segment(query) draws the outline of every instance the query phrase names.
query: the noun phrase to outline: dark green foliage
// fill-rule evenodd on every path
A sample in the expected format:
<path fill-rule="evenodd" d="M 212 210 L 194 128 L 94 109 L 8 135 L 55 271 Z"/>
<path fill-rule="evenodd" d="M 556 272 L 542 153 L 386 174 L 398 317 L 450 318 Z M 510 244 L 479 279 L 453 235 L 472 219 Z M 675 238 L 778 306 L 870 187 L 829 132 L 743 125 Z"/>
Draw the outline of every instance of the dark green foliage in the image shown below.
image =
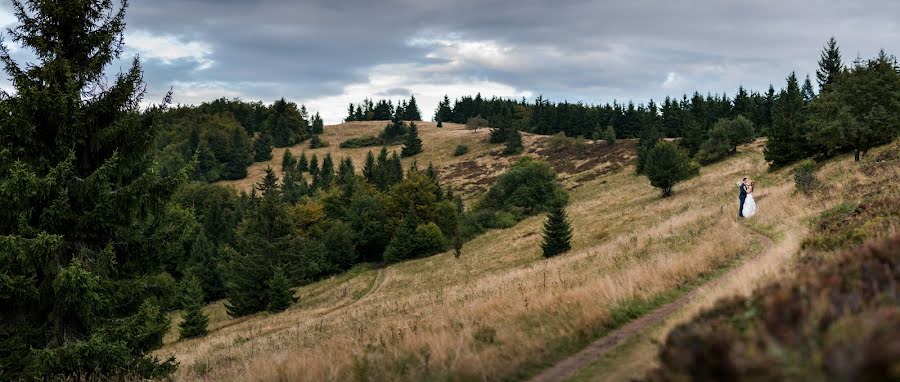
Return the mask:
<path fill-rule="evenodd" d="M 567 218 L 564 205 L 559 204 L 551 207 L 548 213 L 548 218 L 543 227 L 543 241 L 541 246 L 543 256 L 547 258 L 566 252 L 571 249 L 572 230 Z"/>
<path fill-rule="evenodd" d="M 453 155 L 456 156 L 461 156 L 467 154 L 469 151 L 469 146 L 464 144 L 459 144 L 455 149 Z"/>
<path fill-rule="evenodd" d="M 794 177 L 796 189 L 801 192 L 808 195 L 815 191 L 818 188 L 819 182 L 815 175 L 816 165 L 814 161 L 806 159 L 800 162 L 796 167 Z"/>
<path fill-rule="evenodd" d="M 439 128 L 443 128 L 443 125 L 441 120 L 437 120 L 436 127 Z"/>
<path fill-rule="evenodd" d="M 340 143 L 340 148 L 356 148 L 376 146 L 382 144 L 382 141 L 378 137 L 372 136 L 362 136 L 348 139 Z"/>
<path fill-rule="evenodd" d="M 606 141 L 608 145 L 615 145 L 616 141 L 616 133 L 613 127 L 611 126 L 607 126 L 607 128 L 603 131 L 602 138 L 602 139 Z"/>
<path fill-rule="evenodd" d="M 109 64 L 120 57 L 126 7 L 116 8 L 112 1 L 88 1 L 70 2 L 30 1 L 12 3 L 20 24 L 7 32 L 10 40 L 22 44 L 23 55 L 37 57 L 21 67 L 10 55 L 10 46 L 0 49 L 0 56 L 14 89 L 2 96 L 0 130 L 0 274 L 0 380 L 106 379 L 117 375 L 164 379 L 175 367 L 174 360 L 159 361 L 148 354 L 160 346 L 170 322 L 157 304 L 174 292 L 162 284 L 167 260 L 156 256 L 156 243 L 149 239 L 172 229 L 163 217 L 171 195 L 185 181 L 185 171 L 162 172 L 149 154 L 160 126 L 162 108 L 140 109 L 144 86 L 139 61 L 124 61 L 124 71 L 109 81 L 105 76 Z"/>
<path fill-rule="evenodd" d="M 331 153 L 327 153 L 324 159 L 323 158 L 321 169 L 317 175 L 314 180 L 314 189 L 326 189 L 330 188 L 333 184 L 335 176 L 335 171 L 333 158 Z"/>
<path fill-rule="evenodd" d="M 693 163 L 685 150 L 674 143 L 665 141 L 660 141 L 648 153 L 645 166 L 645 172 L 652 186 L 660 188 L 663 197 L 667 197 L 671 195 L 673 186 L 677 183 L 695 176 L 699 175 L 699 171 L 698 166 Z"/>
<path fill-rule="evenodd" d="M 270 109 L 268 117 L 265 121 L 264 127 L 272 139 L 272 142 L 275 147 L 283 147 L 292 145 L 305 139 L 308 131 L 308 124 L 301 111 L 294 102 L 289 102 L 282 98 L 273 103 Z"/>
<path fill-rule="evenodd" d="M 273 143 L 271 136 L 267 133 L 263 133 L 254 140 L 254 152 L 253 159 L 258 162 L 263 161 L 267 161 L 272 159 L 272 155 Z"/>
<path fill-rule="evenodd" d="M 355 105 L 351 102 L 348 107 L 348 115 L 344 120 L 348 122 L 353 121 L 377 121 L 381 120 L 410 121 L 417 121 L 421 120 L 421 114 L 414 96 L 411 96 L 409 101 L 401 101 L 394 109 L 393 102 L 386 100 L 380 100 L 376 102 L 369 99 L 365 99 L 360 103 Z"/>
<path fill-rule="evenodd" d="M 807 138 L 806 115 L 803 98 L 800 91 L 796 76 L 793 72 L 787 79 L 787 88 L 781 91 L 775 103 L 773 114 L 773 122 L 769 136 L 769 140 L 764 152 L 766 160 L 771 162 L 775 166 L 782 166 L 810 156 L 813 152 Z"/>
<path fill-rule="evenodd" d="M 310 175 L 314 177 L 318 176 L 320 172 L 319 161 L 317 155 L 318 154 L 313 154 L 310 160 L 309 167 L 308 171 Z"/>
<path fill-rule="evenodd" d="M 373 184 L 377 184 L 375 178 L 375 158 L 371 151 L 368 151 L 367 154 L 363 169 L 363 176 L 368 182 Z"/>
<path fill-rule="evenodd" d="M 821 147 L 820 152 L 823 156 L 831 156 L 841 152 L 854 151 L 856 161 L 870 148 L 889 142 L 900 134 L 900 74 L 896 69 L 896 59 L 889 57 L 882 51 L 876 58 L 863 62 L 857 62 L 829 85 L 828 91 L 823 93 L 810 104 L 810 117 L 808 121 L 808 135 L 813 143 Z"/>
<path fill-rule="evenodd" d="M 311 134 L 317 135 L 320 134 L 324 133 L 324 123 L 318 112 L 313 116 L 311 126 Z"/>
<path fill-rule="evenodd" d="M 297 164 L 297 169 L 299 173 L 303 173 L 309 171 L 310 167 L 307 157 L 305 153 L 306 152 L 302 152 Z"/>
<path fill-rule="evenodd" d="M 395 144 L 403 140 L 408 134 L 408 130 L 405 124 L 400 120 L 395 120 L 394 122 L 388 123 L 378 137 L 380 140 L 380 144 L 387 145 Z"/>
<path fill-rule="evenodd" d="M 323 241 L 331 263 L 335 264 L 338 269 L 343 270 L 349 269 L 358 262 L 358 255 L 355 248 L 355 240 L 356 234 L 351 226 L 343 221 L 337 220 L 332 223 L 330 228 L 325 233 L 323 237 Z"/>
<path fill-rule="evenodd" d="M 201 282 L 194 277 L 187 277 L 182 282 L 183 285 L 182 290 L 184 294 L 183 319 L 179 329 L 181 339 L 186 339 L 204 336 L 207 334 L 208 317 L 202 312 L 204 297 L 201 287 Z"/>
<path fill-rule="evenodd" d="M 403 142 L 403 146 L 401 152 L 401 156 L 406 157 L 413 156 L 417 154 L 422 152 L 422 142 L 418 135 L 418 130 L 416 125 L 411 122 Z"/>
<path fill-rule="evenodd" d="M 379 261 L 383 252 L 391 237 L 391 233 L 388 227 L 388 221 L 386 207 L 381 195 L 365 188 L 359 188 L 352 196 L 347 208 L 346 220 L 356 234 L 357 248 L 365 261 Z"/>
<path fill-rule="evenodd" d="M 697 160 L 702 164 L 709 164 L 720 160 L 736 152 L 737 146 L 743 144 L 752 142 L 755 137 L 755 130 L 751 122 L 742 116 L 732 119 L 720 119 L 709 132 L 709 138 L 701 146 L 696 156 Z"/>
<path fill-rule="evenodd" d="M 436 224 L 432 223 L 417 225 L 418 220 L 412 212 L 404 218 L 387 247 L 384 254 L 385 261 L 390 262 L 395 262 L 420 257 L 428 256 L 439 252 L 445 248 L 445 239 L 440 229 Z"/>
<path fill-rule="evenodd" d="M 419 109 L 417 105 L 415 97 L 411 94 L 409 103 L 403 108 L 404 113 L 402 119 L 408 121 L 418 121 L 422 120 L 421 114 Z"/>
<path fill-rule="evenodd" d="M 805 103 L 811 102 L 816 96 L 816 94 L 810 79 L 809 75 L 807 75 L 802 86 L 801 90 L 801 94 Z"/>
<path fill-rule="evenodd" d="M 843 71 L 843 64 L 839 48 L 833 35 L 826 44 L 818 62 L 819 67 L 816 72 L 817 79 L 819 86 L 821 92 L 825 92 L 830 84 L 834 83 Z"/>
<path fill-rule="evenodd" d="M 298 178 L 295 172 L 285 172 L 282 184 L 282 195 L 286 203 L 295 204 L 301 200 L 305 196 L 309 193 L 309 187 L 305 180 L 301 176 Z"/>
<path fill-rule="evenodd" d="M 204 231 L 200 231 L 191 247 L 187 273 L 196 278 L 202 289 L 202 295 L 205 296 L 205 301 L 215 300 L 224 296 L 224 285 L 221 274 L 218 255 L 218 250 L 213 243 L 209 241 Z"/>
<path fill-rule="evenodd" d="M 663 138 L 659 131 L 651 126 L 642 130 L 638 144 L 637 153 L 636 174 L 646 174 L 646 164 L 649 154 L 658 142 Z"/>
<path fill-rule="evenodd" d="M 271 312 L 280 312 L 285 310 L 296 301 L 294 295 L 284 271 L 281 267 L 276 267 L 271 278 L 266 283 L 268 298 L 268 303 L 267 310 Z"/>
<path fill-rule="evenodd" d="M 296 161 L 290 150 L 285 149 L 282 159 L 282 169 L 283 173 L 292 173 L 296 171 L 297 165 Z"/>
<path fill-rule="evenodd" d="M 341 160 L 337 174 L 337 183 L 345 186 L 354 181 L 355 181 L 355 168 L 351 158 L 348 157 Z"/>
<path fill-rule="evenodd" d="M 524 150 L 521 133 L 515 129 L 511 129 L 506 135 L 505 147 L 503 151 L 503 155 L 516 155 L 520 153 Z"/>
<path fill-rule="evenodd" d="M 499 177 L 495 183 L 479 203 L 479 208 L 497 211 L 508 210 L 520 210 L 527 215 L 531 215 L 546 211 L 552 206 L 566 201 L 568 197 L 556 180 L 556 174 L 546 162 L 532 159 L 528 157 L 523 157 L 518 160 L 509 170 Z"/>
<path fill-rule="evenodd" d="M 314 149 L 326 147 L 328 146 L 328 142 L 321 139 L 319 135 L 314 135 L 310 140 L 309 148 Z"/>

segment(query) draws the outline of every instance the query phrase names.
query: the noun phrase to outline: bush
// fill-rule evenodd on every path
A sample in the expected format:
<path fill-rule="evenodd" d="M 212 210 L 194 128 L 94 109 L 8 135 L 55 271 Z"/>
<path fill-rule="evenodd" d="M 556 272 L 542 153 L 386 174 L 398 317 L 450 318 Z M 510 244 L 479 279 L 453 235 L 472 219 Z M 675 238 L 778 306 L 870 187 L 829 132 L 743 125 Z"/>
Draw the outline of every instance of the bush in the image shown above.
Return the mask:
<path fill-rule="evenodd" d="M 794 177 L 796 189 L 801 192 L 808 195 L 812 193 L 817 189 L 819 182 L 815 175 L 816 165 L 814 161 L 808 159 L 800 162 L 796 167 Z"/>
<path fill-rule="evenodd" d="M 671 195 L 673 186 L 677 183 L 695 176 L 699 175 L 699 169 L 690 159 L 686 151 L 674 143 L 665 141 L 660 141 L 648 152 L 645 167 L 645 172 L 652 186 L 660 188 L 663 197 L 667 197 Z"/>
<path fill-rule="evenodd" d="M 469 151 L 469 146 L 464 144 L 459 144 L 454 151 L 453 155 L 456 156 L 461 156 L 467 154 Z"/>
<path fill-rule="evenodd" d="M 441 230 L 435 223 L 431 222 L 426 224 L 417 226 L 415 232 L 415 237 L 416 247 L 419 256 L 429 256 L 440 252 L 444 250 L 446 246 L 446 240 Z"/>
<path fill-rule="evenodd" d="M 499 177 L 495 183 L 482 199 L 479 204 L 479 209 L 485 209 L 497 211 L 510 211 L 516 208 L 520 208 L 526 216 L 546 211 L 553 205 L 566 202 L 567 194 L 556 181 L 556 172 L 545 162 L 532 159 L 524 156 L 505 173 Z"/>
<path fill-rule="evenodd" d="M 722 119 L 718 120 L 709 133 L 709 138 L 700 145 L 699 150 L 696 155 L 697 160 L 702 164 L 709 164 L 720 160 L 736 152 L 736 149 L 738 145 L 752 142 L 755 137 L 755 130 L 752 122 L 741 115 L 733 119 Z"/>
<path fill-rule="evenodd" d="M 565 151 L 579 153 L 583 153 L 588 147 L 586 140 L 581 137 L 567 137 L 562 131 L 547 138 L 547 145 L 550 150 L 557 151 Z"/>
<path fill-rule="evenodd" d="M 616 143 L 616 133 L 613 127 L 614 126 L 609 125 L 604 131 L 602 135 L 602 139 L 606 141 L 608 145 L 615 145 Z"/>
<path fill-rule="evenodd" d="M 313 136 L 310 141 L 310 149 L 314 149 L 326 147 L 328 146 L 328 142 L 323 140 L 317 135 L 313 135 Z"/>
<path fill-rule="evenodd" d="M 381 140 L 377 137 L 369 135 L 369 136 L 356 137 L 348 139 L 340 143 L 339 148 L 358 148 L 376 146 L 381 144 Z"/>
<path fill-rule="evenodd" d="M 488 121 L 480 115 L 478 115 L 468 119 L 465 124 L 467 129 L 472 130 L 477 132 L 478 129 L 488 127 Z"/>

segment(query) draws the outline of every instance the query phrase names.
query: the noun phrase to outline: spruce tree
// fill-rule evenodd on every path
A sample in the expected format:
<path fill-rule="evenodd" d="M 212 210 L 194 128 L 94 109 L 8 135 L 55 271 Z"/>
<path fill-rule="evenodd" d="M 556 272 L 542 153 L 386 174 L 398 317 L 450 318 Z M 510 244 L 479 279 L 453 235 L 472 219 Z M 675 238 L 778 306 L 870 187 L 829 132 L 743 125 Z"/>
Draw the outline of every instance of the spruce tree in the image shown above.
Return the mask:
<path fill-rule="evenodd" d="M 354 112 L 355 112 L 354 106 L 353 103 L 350 103 L 348 109 L 348 116 L 345 118 L 345 122 L 349 122 L 354 121 L 356 120 Z"/>
<path fill-rule="evenodd" d="M 318 176 L 320 171 L 318 158 L 316 154 L 313 154 L 310 161 L 309 166 L 309 174 L 314 177 Z"/>
<path fill-rule="evenodd" d="M 290 172 L 294 172 L 296 168 L 296 161 L 293 155 L 289 149 L 285 149 L 284 153 L 282 157 L 282 170 L 285 174 Z"/>
<path fill-rule="evenodd" d="M 271 160 L 273 156 L 272 155 L 273 145 L 271 136 L 268 133 L 264 132 L 254 140 L 254 161 L 260 162 L 265 161 Z"/>
<path fill-rule="evenodd" d="M 515 155 L 521 153 L 524 149 L 521 133 L 516 129 L 511 129 L 507 134 L 505 145 L 503 152 L 504 155 Z"/>
<path fill-rule="evenodd" d="M 830 84 L 834 83 L 843 70 L 843 64 L 839 48 L 833 35 L 826 44 L 818 62 L 819 67 L 816 73 L 818 83 L 821 92 L 825 92 Z"/>
<path fill-rule="evenodd" d="M 543 255 L 546 258 L 552 257 L 565 252 L 571 249 L 572 230 L 567 217 L 564 204 L 560 203 L 555 203 L 551 208 L 548 214 L 548 218 L 543 227 L 543 242 L 541 246 Z"/>
<path fill-rule="evenodd" d="M 372 151 L 368 151 L 364 165 L 363 170 L 363 176 L 366 180 L 368 182 L 372 184 L 376 184 L 375 169 L 376 167 L 375 158 Z"/>
<path fill-rule="evenodd" d="M 442 121 L 439 119 L 438 118 L 436 125 L 437 128 L 442 128 L 443 126 Z"/>
<path fill-rule="evenodd" d="M 309 163 L 306 156 L 305 152 L 302 152 L 300 157 L 298 161 L 297 167 L 298 173 L 302 174 L 303 173 L 309 171 Z"/>
<path fill-rule="evenodd" d="M 809 75 L 807 75 L 802 86 L 801 90 L 801 94 L 805 103 L 809 103 L 814 99 L 816 95 L 811 82 Z"/>
<path fill-rule="evenodd" d="M 183 171 L 172 177 L 162 175 L 149 154 L 158 129 L 162 106 L 140 111 L 144 85 L 138 59 L 125 64 L 126 70 L 108 81 L 105 75 L 109 65 L 123 53 L 124 3 L 118 10 L 111 0 L 55 1 L 13 1 L 13 10 L 20 24 L 7 33 L 34 60 L 23 65 L 13 59 L 9 45 L 0 47 L 0 58 L 15 90 L 4 94 L 0 103 L 0 202 L 0 363 L 0 380 L 110 379 L 123 376 L 164 379 L 176 367 L 173 358 L 162 362 L 148 354 L 161 345 L 170 321 L 156 303 L 167 293 L 156 277 L 164 272 L 164 260 L 157 256 L 157 243 L 147 238 L 154 236 L 152 222 L 160 218 L 171 195 L 184 180 Z"/>
<path fill-rule="evenodd" d="M 793 72 L 787 79 L 787 88 L 781 91 L 775 102 L 773 113 L 773 121 L 767 145 L 764 151 L 765 160 L 772 162 L 776 166 L 782 166 L 807 157 L 811 154 L 810 145 L 807 138 L 806 119 L 803 99 L 796 76 Z"/>
<path fill-rule="evenodd" d="M 313 116 L 312 123 L 312 129 L 311 127 L 312 134 L 318 135 L 324 133 L 324 123 L 318 112 Z"/>
<path fill-rule="evenodd" d="M 197 235 L 191 248 L 188 272 L 191 276 L 198 278 L 203 294 L 208 301 L 220 298 L 224 296 L 224 285 L 219 268 L 219 261 L 216 247 L 207 237 L 204 231 L 201 230 Z"/>
<path fill-rule="evenodd" d="M 326 189 L 330 188 L 334 181 L 335 172 L 333 158 L 331 153 L 327 153 L 322 163 L 322 166 L 317 178 L 317 184 L 316 188 L 321 189 Z"/>
<path fill-rule="evenodd" d="M 345 185 L 352 181 L 355 174 L 355 169 L 351 157 L 347 157 L 342 159 L 340 163 L 337 175 L 337 180 L 340 185 Z"/>
<path fill-rule="evenodd" d="M 231 139 L 231 152 L 228 158 L 225 169 L 226 175 L 226 179 L 241 179 L 246 177 L 247 173 L 246 169 L 248 165 L 252 163 L 251 151 L 248 138 L 246 132 L 241 128 L 236 128 L 232 130 Z"/>
<path fill-rule="evenodd" d="M 400 154 L 404 157 L 414 156 L 415 155 L 422 152 L 422 142 L 418 135 L 418 130 L 416 124 L 411 122 L 409 125 L 409 128 L 406 135 L 404 139 L 404 143 Z"/>
<path fill-rule="evenodd" d="M 183 281 L 184 287 L 182 288 L 184 295 L 183 316 L 183 320 L 180 326 L 180 335 L 181 339 L 186 339 L 204 336 L 207 334 L 208 317 L 202 310 L 203 306 L 204 296 L 198 279 L 194 277 L 188 277 Z"/>
<path fill-rule="evenodd" d="M 268 303 L 267 310 L 271 312 L 280 312 L 285 310 L 296 301 L 293 291 L 290 289 L 290 285 L 281 267 L 277 267 L 272 276 L 266 283 L 268 296 Z"/>
<path fill-rule="evenodd" d="M 409 103 L 404 107 L 404 119 L 408 121 L 418 121 L 422 120 L 421 114 L 416 102 L 414 95 L 411 95 Z"/>

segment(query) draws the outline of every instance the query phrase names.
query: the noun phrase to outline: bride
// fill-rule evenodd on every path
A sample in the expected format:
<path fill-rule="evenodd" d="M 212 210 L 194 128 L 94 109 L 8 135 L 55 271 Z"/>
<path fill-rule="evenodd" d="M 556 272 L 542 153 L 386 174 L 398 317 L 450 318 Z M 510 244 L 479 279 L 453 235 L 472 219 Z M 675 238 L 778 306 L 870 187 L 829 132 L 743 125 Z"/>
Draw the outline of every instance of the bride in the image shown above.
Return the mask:
<path fill-rule="evenodd" d="M 755 214 L 756 210 L 756 206 L 755 201 L 753 197 L 753 193 L 755 186 L 755 181 L 751 181 L 749 186 L 747 186 L 747 195 L 743 206 L 742 213 L 743 217 L 747 218 L 751 217 Z"/>

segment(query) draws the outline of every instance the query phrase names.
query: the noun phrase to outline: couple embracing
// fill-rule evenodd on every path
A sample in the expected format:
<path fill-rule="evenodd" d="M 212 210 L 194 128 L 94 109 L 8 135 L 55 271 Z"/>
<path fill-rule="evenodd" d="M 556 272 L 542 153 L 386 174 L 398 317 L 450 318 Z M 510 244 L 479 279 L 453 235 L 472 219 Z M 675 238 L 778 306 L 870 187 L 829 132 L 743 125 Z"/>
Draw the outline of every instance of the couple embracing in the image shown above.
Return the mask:
<path fill-rule="evenodd" d="M 752 194 L 755 187 L 755 182 L 750 180 L 745 176 L 740 183 L 738 181 L 740 206 L 739 207 L 738 216 L 742 218 L 748 218 L 753 216 L 756 211 L 756 204 Z"/>

